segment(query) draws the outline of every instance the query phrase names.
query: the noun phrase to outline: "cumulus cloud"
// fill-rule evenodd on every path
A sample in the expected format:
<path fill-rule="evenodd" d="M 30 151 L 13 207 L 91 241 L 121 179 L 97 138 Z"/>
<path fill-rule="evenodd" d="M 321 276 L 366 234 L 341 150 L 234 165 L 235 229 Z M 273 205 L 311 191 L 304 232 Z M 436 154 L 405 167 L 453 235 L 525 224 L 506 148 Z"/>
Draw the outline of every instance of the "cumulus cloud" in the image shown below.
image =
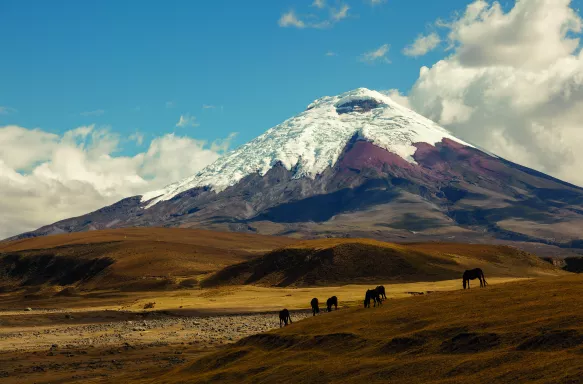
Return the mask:
<path fill-rule="evenodd" d="M 196 121 L 196 117 L 194 116 L 190 116 L 190 114 L 184 114 L 186 115 L 181 115 L 177 124 L 176 123 L 176 127 L 180 127 L 181 128 L 191 126 L 191 127 L 195 127 L 199 125 Z"/>
<path fill-rule="evenodd" d="M 120 137 L 107 129 L 85 126 L 57 135 L 37 129 L 28 129 L 17 126 L 0 126 L 0 216 L 0 239 L 34 229 L 58 220 L 83 214 L 113 203 L 123 198 L 158 189 L 170 183 L 193 174 L 214 161 L 229 148 L 233 136 L 211 143 L 173 134 L 169 134 L 152 140 L 146 152 L 131 156 L 115 155 L 119 151 Z"/>
<path fill-rule="evenodd" d="M 86 117 L 96 117 L 105 114 L 105 111 L 101 109 L 97 109 L 99 110 L 96 110 L 81 112 L 80 115 Z"/>
<path fill-rule="evenodd" d="M 360 58 L 361 61 L 372 63 L 377 61 L 386 63 L 390 63 L 390 61 L 387 57 L 390 48 L 390 44 L 385 44 L 374 50 L 370 51 L 363 54 Z"/>
<path fill-rule="evenodd" d="M 583 186 L 583 174 L 579 171 L 583 165 L 583 135 L 581 122 L 583 118 L 583 55 L 578 47 L 582 24 L 581 16 L 572 8 L 570 0 L 519 0 L 506 13 L 499 4 L 478 0 L 447 22 L 438 22 L 439 26 L 446 28 L 447 38 L 451 52 L 450 56 L 430 66 L 421 68 L 419 77 L 409 93 L 406 101 L 412 108 L 447 127 L 456 135 L 508 159 Z"/>
<path fill-rule="evenodd" d="M 407 96 L 400 93 L 401 92 L 397 89 L 392 89 L 388 90 L 382 90 L 379 92 L 388 96 L 394 101 L 403 106 L 410 109 L 412 108 L 410 104 L 409 105 L 409 100 Z"/>
<path fill-rule="evenodd" d="M 441 41 L 440 36 L 434 32 L 426 36 L 420 35 L 411 45 L 406 47 L 403 51 L 404 55 L 415 57 L 422 56 L 426 54 L 437 47 Z"/>

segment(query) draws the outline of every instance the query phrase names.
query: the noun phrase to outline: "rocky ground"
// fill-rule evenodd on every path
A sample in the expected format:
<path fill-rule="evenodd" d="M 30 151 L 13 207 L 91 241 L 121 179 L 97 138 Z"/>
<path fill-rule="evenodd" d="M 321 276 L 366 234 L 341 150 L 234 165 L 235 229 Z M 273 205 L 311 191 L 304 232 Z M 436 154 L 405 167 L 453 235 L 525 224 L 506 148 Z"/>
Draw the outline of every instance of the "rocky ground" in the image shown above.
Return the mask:
<path fill-rule="evenodd" d="M 246 336 L 262 332 L 279 327 L 278 315 L 274 313 L 264 313 L 244 315 L 237 315 L 202 317 L 177 317 L 154 313 L 146 320 L 132 320 L 95 324 L 69 325 L 39 328 L 35 327 L 8 331 L 0 326 L 0 345 L 3 352 L 30 350 L 49 348 L 53 346 L 66 345 L 70 347 L 81 347 L 92 346 L 99 347 L 123 344 L 180 343 L 222 344 L 234 341 Z M 294 312 L 291 320 L 300 320 L 312 313 L 308 311 Z M 66 318 L 74 315 L 63 315 Z"/>
<path fill-rule="evenodd" d="M 64 324 L 18 327 L 13 327 L 9 319 L 14 320 L 14 315 L 0 314 L 0 381 L 8 383 L 49 383 L 53 382 L 70 383 L 89 379 L 104 382 L 121 379 L 123 375 L 143 373 L 149 370 L 164 369 L 196 359 L 202 355 L 247 336 L 279 327 L 278 313 L 259 313 L 240 315 L 202 316 L 175 316 L 157 312 L 129 313 L 115 321 L 89 323 L 91 316 L 75 313 L 38 311 L 39 323 L 47 316 L 61 316 Z M 293 321 L 298 321 L 312 315 L 310 311 L 293 311 L 291 315 Z M 35 315 L 35 311 L 28 311 L 27 316 Z M 76 321 L 80 323 L 67 324 Z M 86 322 L 82 317 L 87 316 Z"/>

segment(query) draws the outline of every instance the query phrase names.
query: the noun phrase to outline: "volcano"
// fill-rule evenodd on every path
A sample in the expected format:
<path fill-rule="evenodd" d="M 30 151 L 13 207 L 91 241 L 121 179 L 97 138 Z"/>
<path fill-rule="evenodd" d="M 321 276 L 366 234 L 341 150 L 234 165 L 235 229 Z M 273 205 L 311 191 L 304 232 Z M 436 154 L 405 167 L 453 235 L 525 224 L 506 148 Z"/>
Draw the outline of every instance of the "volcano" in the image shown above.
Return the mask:
<path fill-rule="evenodd" d="M 283 235 L 307 238 L 360 236 L 392 241 L 508 241 L 583 250 L 583 189 L 493 155 L 457 138 L 434 122 L 396 103 L 384 94 L 363 87 L 337 96 L 320 98 L 309 105 L 306 110 L 274 127 L 250 142 L 225 155 L 199 173 L 159 190 L 128 198 L 86 215 L 61 221 L 15 237 L 20 238 L 111 228 L 145 226 L 196 228 Z"/>

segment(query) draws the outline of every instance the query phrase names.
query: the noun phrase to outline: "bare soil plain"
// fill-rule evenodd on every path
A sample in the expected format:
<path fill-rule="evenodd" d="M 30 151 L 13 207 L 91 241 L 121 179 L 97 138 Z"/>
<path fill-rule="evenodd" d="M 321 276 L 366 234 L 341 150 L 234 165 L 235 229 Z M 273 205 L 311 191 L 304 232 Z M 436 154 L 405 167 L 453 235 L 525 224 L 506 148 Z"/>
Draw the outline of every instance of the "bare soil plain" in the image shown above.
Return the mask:
<path fill-rule="evenodd" d="M 550 331 L 560 331 L 560 345 L 572 336 L 579 341 L 577 323 L 566 319 L 582 307 L 574 293 L 583 281 L 529 254 L 511 247 L 456 244 L 394 244 L 362 239 L 325 239 L 304 241 L 275 237 L 178 229 L 137 228 L 53 236 L 0 244 L 0 383 L 81 383 L 302 382 L 355 382 L 370 381 L 457 382 L 472 369 L 484 370 L 470 361 L 485 358 L 502 363 L 512 343 L 534 337 L 548 322 Z M 472 266 L 482 267 L 491 287 L 461 292 L 460 271 Z M 381 308 L 361 309 L 364 290 L 384 283 L 389 299 Z M 308 302 L 317 296 L 324 311 L 326 297 L 339 296 L 339 310 L 312 318 Z M 417 365 L 434 364 L 442 370 L 467 361 L 468 366 L 457 373 L 433 377 Z M 440 344 L 457 337 L 469 345 L 478 344 L 478 351 L 445 352 Z M 279 331 L 277 311 L 284 307 L 290 309 L 294 323 Z M 525 325 L 516 339 L 508 338 L 504 326 L 512 326 Z M 481 349 L 483 332 L 501 348 Z M 555 353 L 551 360 L 572 359 L 570 347 Z M 568 304 L 570 296 L 573 306 L 557 312 L 557 300 Z M 528 314 L 535 316 L 530 323 L 523 321 Z M 383 345 L 395 343 L 396 352 Z M 532 299 L 522 301 L 522 294 Z M 541 319 L 541 329 L 534 319 Z"/>

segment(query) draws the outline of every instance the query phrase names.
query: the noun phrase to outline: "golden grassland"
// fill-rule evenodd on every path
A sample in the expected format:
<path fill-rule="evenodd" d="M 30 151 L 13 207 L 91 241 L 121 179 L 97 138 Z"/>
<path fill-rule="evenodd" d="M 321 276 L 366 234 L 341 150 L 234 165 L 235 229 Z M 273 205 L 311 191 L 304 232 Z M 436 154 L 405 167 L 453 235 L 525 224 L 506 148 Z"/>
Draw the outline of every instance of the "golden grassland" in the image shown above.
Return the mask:
<path fill-rule="evenodd" d="M 73 301 L 83 293 L 107 290 L 131 292 L 172 291 L 177 289 L 250 284 L 265 286 L 335 286 L 351 284 L 404 283 L 451 280 L 459 277 L 464 269 L 481 267 L 488 277 L 534 277 L 549 274 L 557 275 L 563 272 L 533 255 L 508 246 L 444 243 L 431 243 L 395 244 L 366 239 L 333 239 L 297 240 L 279 237 L 170 228 L 130 228 L 58 235 L 0 243 L 0 292 L 12 292 L 25 289 L 21 299 L 49 299 L 63 289 L 68 289 L 63 294 Z M 91 270 L 95 264 L 101 264 L 101 269 Z M 82 274 L 90 269 L 93 273 Z M 259 276 L 254 280 L 249 277 Z"/>
<path fill-rule="evenodd" d="M 150 329 L 140 335 L 134 333 L 117 342 L 85 347 L 64 347 L 79 337 L 96 339 L 112 332 L 107 330 L 107 325 L 130 322 L 140 325 L 141 321 L 159 318 L 158 314 L 166 318 L 185 319 L 191 316 L 211 316 L 271 312 L 269 318 L 277 325 L 277 311 L 284 307 L 289 308 L 296 323 L 298 319 L 293 310 L 307 310 L 312 297 L 319 297 L 323 312 L 326 298 L 336 294 L 340 299 L 339 311 L 319 316 L 311 321 L 324 321 L 331 316 L 361 308 L 364 291 L 371 286 L 348 285 L 335 287 L 285 288 L 271 288 L 244 286 L 182 291 L 134 292 L 94 292 L 84 297 L 58 297 L 25 302 L 9 300 L 5 294 L 0 303 L 0 376 L 3 371 L 9 374 L 1 382 L 12 383 L 143 383 L 156 376 L 155 382 L 174 381 L 168 362 L 179 357 L 179 365 L 185 369 L 200 359 L 216 351 L 219 344 L 207 345 L 198 341 L 191 344 L 199 330 L 184 331 L 180 325 L 166 326 Z M 450 281 L 386 284 L 389 300 L 385 305 L 427 296 L 447 295 L 461 287 L 459 279 Z M 523 279 L 507 278 L 489 278 L 491 287 Z M 155 343 L 170 333 L 176 333 L 175 341 L 159 346 Z M 177 372 L 175 382 L 191 382 L 190 373 Z M 92 330 L 74 331 L 78 325 L 106 325 Z M 156 307 L 144 312 L 143 304 L 155 301 Z M 53 342 L 62 347 L 53 353 L 46 348 Z M 61 336 L 57 339 L 51 335 L 43 335 L 47 331 L 58 331 Z M 23 312 L 22 305 L 30 305 L 35 309 L 30 312 Z M 1 337 L 21 331 L 22 337 Z M 424 296 L 412 296 L 411 292 L 417 293 L 424 292 Z M 42 333 L 43 337 L 34 337 L 34 333 Z M 233 328 L 237 328 L 240 324 L 233 324 Z M 194 332 L 189 339 L 188 332 Z"/>
<path fill-rule="evenodd" d="M 0 294 L 0 317 L 21 314 L 24 307 L 33 307 L 36 312 L 51 309 L 66 309 L 71 312 L 104 311 L 127 311 L 138 312 L 143 311 L 146 303 L 155 302 L 154 310 L 183 315 L 212 314 L 230 314 L 269 311 L 275 311 L 285 307 L 291 310 L 307 309 L 312 298 L 317 297 L 323 305 L 328 297 L 336 295 L 344 306 L 349 306 L 364 299 L 365 290 L 375 287 L 370 285 L 349 284 L 340 286 L 293 288 L 260 287 L 247 285 L 200 289 L 189 289 L 166 291 L 123 292 L 110 290 L 82 292 L 74 296 L 64 296 L 56 295 L 40 299 L 23 300 L 21 296 L 12 293 Z M 388 298 L 402 298 L 422 293 L 457 290 L 461 288 L 461 279 L 443 281 L 390 284 L 385 284 Z M 521 280 L 520 278 L 492 277 L 487 280 L 492 285 Z"/>
<path fill-rule="evenodd" d="M 443 243 L 386 243 L 365 239 L 324 239 L 308 240 L 184 229 L 136 228 L 62 235 L 0 243 L 0 327 L 0 376 L 6 367 L 29 375 L 32 383 L 196 383 L 201 382 L 308 383 L 415 382 L 456 383 L 471 381 L 494 383 L 576 383 L 583 372 L 583 279 L 560 270 L 530 254 L 507 246 Z M 161 314 L 166 317 L 181 318 L 263 312 L 308 309 L 310 300 L 316 296 L 324 308 L 326 299 L 335 294 L 340 300 L 339 310 L 297 322 L 280 330 L 254 335 L 225 347 L 183 344 L 157 345 L 142 349 L 115 344 L 52 355 L 34 348 L 35 335 L 18 344 L 28 348 L 14 354 L 2 354 L 2 336 L 19 329 L 29 333 L 83 324 L 102 324 L 131 321 Z M 112 263 L 100 272 L 65 285 L 52 281 L 30 284 L 52 270 L 31 268 L 18 276 L 6 255 L 16 255 L 36 268 L 46 255 L 67 261 L 61 265 L 75 272 L 79 267 L 75 260 L 109 259 Z M 389 299 L 379 308 L 362 309 L 365 290 L 380 284 L 385 285 Z M 470 291 L 461 290 L 461 271 L 476 267 L 482 268 L 490 285 L 482 289 L 476 279 Z M 51 371 L 35 371 L 34 359 L 42 360 Z M 152 341 L 169 330 L 148 330 L 147 337 Z M 324 260 L 304 269 L 301 257 Z M 181 355 L 185 359 L 174 368 L 164 364 Z M 21 378 L 1 377 L 11 384 L 23 382 Z M 145 304 L 155 302 L 153 309 L 144 310 Z M 288 265 L 286 257 L 300 257 Z M 120 369 L 119 360 L 127 363 Z M 156 369 L 145 369 L 155 363 Z"/>
<path fill-rule="evenodd" d="M 387 383 L 451 383 L 474 382 L 501 383 L 579 383 L 583 373 L 583 279 L 579 275 L 555 278 L 541 278 L 492 286 L 482 289 L 460 290 L 386 301 L 381 307 L 367 309 L 355 307 L 307 319 L 284 328 L 246 338 L 213 354 L 145 383 L 189 383 L 210 382 L 233 383 Z"/>

